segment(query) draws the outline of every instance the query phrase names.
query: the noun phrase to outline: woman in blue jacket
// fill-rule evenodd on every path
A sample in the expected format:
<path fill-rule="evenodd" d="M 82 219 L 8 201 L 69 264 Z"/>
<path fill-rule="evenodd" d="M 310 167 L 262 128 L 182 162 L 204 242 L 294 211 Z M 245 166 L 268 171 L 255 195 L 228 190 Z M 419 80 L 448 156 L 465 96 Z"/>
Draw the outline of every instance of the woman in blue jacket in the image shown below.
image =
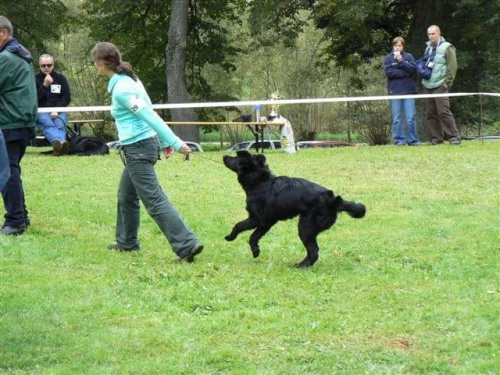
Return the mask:
<path fill-rule="evenodd" d="M 391 95 L 409 95 L 417 93 L 415 78 L 416 68 L 415 61 L 412 55 L 404 51 L 405 43 L 403 37 L 396 37 L 392 43 L 393 50 L 389 54 L 385 56 L 383 64 L 385 73 L 388 79 L 388 93 Z M 392 131 L 393 141 L 396 146 L 402 146 L 407 144 L 411 146 L 416 146 L 420 144 L 417 133 L 415 101 L 413 98 L 403 98 L 390 100 L 393 122 Z M 406 132 L 404 131 L 403 122 L 403 114 L 406 121 Z"/>
<path fill-rule="evenodd" d="M 97 43 L 91 52 L 99 74 L 106 75 L 110 78 L 108 85 L 108 91 L 111 95 L 112 106 L 111 113 L 114 117 L 122 149 L 122 153 L 125 166 L 122 174 L 118 192 L 118 202 L 116 230 L 116 242 L 107 247 L 112 250 L 129 251 L 140 250 L 138 232 L 140 221 L 140 200 L 144 204 L 149 214 L 161 229 L 180 261 L 193 262 L 195 256 L 203 250 L 203 246 L 191 229 L 187 227 L 161 188 L 154 169 L 161 152 L 168 158 L 176 151 L 186 155 L 191 152 L 190 148 L 180 139 L 171 130 L 152 108 L 152 103 L 142 83 L 135 75 L 129 63 L 122 61 L 120 51 L 113 43 Z"/>

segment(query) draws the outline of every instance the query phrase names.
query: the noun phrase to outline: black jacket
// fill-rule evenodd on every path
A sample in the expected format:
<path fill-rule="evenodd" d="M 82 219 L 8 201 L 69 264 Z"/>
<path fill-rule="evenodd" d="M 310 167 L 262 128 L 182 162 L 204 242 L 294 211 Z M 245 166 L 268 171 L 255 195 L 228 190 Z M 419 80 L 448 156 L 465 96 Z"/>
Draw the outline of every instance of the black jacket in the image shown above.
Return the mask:
<path fill-rule="evenodd" d="M 51 74 L 53 79 L 53 83 L 49 87 L 45 87 L 43 84 L 45 78 L 45 74 L 40 71 L 35 75 L 36 81 L 38 100 L 38 107 L 65 107 L 69 105 L 71 101 L 71 94 L 69 86 L 67 80 L 63 74 L 59 73 L 54 70 Z M 60 93 L 54 93 L 52 89 L 54 85 L 60 85 L 61 87 Z"/>

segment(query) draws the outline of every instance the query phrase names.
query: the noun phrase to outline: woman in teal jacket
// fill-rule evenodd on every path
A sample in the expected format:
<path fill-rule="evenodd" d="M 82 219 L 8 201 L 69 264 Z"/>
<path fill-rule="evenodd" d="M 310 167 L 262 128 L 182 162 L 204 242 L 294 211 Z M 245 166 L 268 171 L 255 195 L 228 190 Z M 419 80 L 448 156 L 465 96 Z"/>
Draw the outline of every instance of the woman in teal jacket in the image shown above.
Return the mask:
<path fill-rule="evenodd" d="M 112 250 L 129 251 L 140 250 L 138 232 L 140 221 L 140 200 L 165 235 L 173 250 L 179 257 L 179 261 L 193 262 L 195 256 L 203 250 L 203 246 L 191 229 L 187 227 L 161 188 L 154 169 L 161 152 L 168 158 L 176 151 L 186 155 L 191 152 L 190 148 L 180 139 L 171 130 L 152 108 L 152 103 L 142 83 L 135 75 L 130 65 L 122 60 L 120 52 L 114 44 L 105 42 L 96 44 L 92 51 L 93 60 L 99 74 L 110 76 L 108 91 L 111 95 L 112 105 L 111 113 L 115 119 L 125 167 L 122 174 L 118 192 L 118 202 L 116 230 L 116 242 L 107 247 Z"/>

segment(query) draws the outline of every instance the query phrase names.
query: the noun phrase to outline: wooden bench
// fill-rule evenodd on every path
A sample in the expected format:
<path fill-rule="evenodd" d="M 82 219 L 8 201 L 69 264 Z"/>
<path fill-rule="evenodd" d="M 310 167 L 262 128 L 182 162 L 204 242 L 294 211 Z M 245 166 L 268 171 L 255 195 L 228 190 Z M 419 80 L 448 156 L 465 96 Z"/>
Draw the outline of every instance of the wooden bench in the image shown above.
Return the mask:
<path fill-rule="evenodd" d="M 90 119 L 88 120 L 69 120 L 68 122 L 68 126 L 72 125 L 73 126 L 73 130 L 80 136 L 81 136 L 81 126 L 85 125 L 86 124 L 100 124 L 104 123 L 104 119 Z"/>

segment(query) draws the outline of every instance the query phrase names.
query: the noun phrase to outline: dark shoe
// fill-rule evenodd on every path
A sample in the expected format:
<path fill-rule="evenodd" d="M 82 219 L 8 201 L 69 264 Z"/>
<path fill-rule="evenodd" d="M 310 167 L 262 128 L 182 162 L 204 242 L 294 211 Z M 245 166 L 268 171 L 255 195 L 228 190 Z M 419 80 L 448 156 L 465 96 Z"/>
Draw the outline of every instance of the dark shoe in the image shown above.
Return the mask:
<path fill-rule="evenodd" d="M 188 254 L 182 257 L 178 257 L 180 258 L 177 260 L 179 263 L 185 262 L 190 263 L 194 262 L 194 257 L 203 251 L 204 247 L 201 243 L 196 243 Z"/>
<path fill-rule="evenodd" d="M 60 140 L 54 140 L 52 143 L 53 151 L 53 155 L 56 156 L 61 156 L 62 144 Z"/>
<path fill-rule="evenodd" d="M 113 243 L 109 245 L 108 244 L 106 248 L 110 250 L 120 251 L 125 252 L 138 251 L 141 249 L 137 248 L 131 249 L 126 249 L 122 247 L 116 243 Z"/>
<path fill-rule="evenodd" d="M 69 154 L 69 142 L 65 140 L 61 144 L 61 155 L 65 155 Z"/>
<path fill-rule="evenodd" d="M 23 234 L 26 228 L 25 225 L 21 225 L 23 226 L 15 227 L 7 226 L 3 226 L 1 230 L 0 229 L 0 234 L 5 235 L 15 235 L 13 236 L 21 235 Z"/>

